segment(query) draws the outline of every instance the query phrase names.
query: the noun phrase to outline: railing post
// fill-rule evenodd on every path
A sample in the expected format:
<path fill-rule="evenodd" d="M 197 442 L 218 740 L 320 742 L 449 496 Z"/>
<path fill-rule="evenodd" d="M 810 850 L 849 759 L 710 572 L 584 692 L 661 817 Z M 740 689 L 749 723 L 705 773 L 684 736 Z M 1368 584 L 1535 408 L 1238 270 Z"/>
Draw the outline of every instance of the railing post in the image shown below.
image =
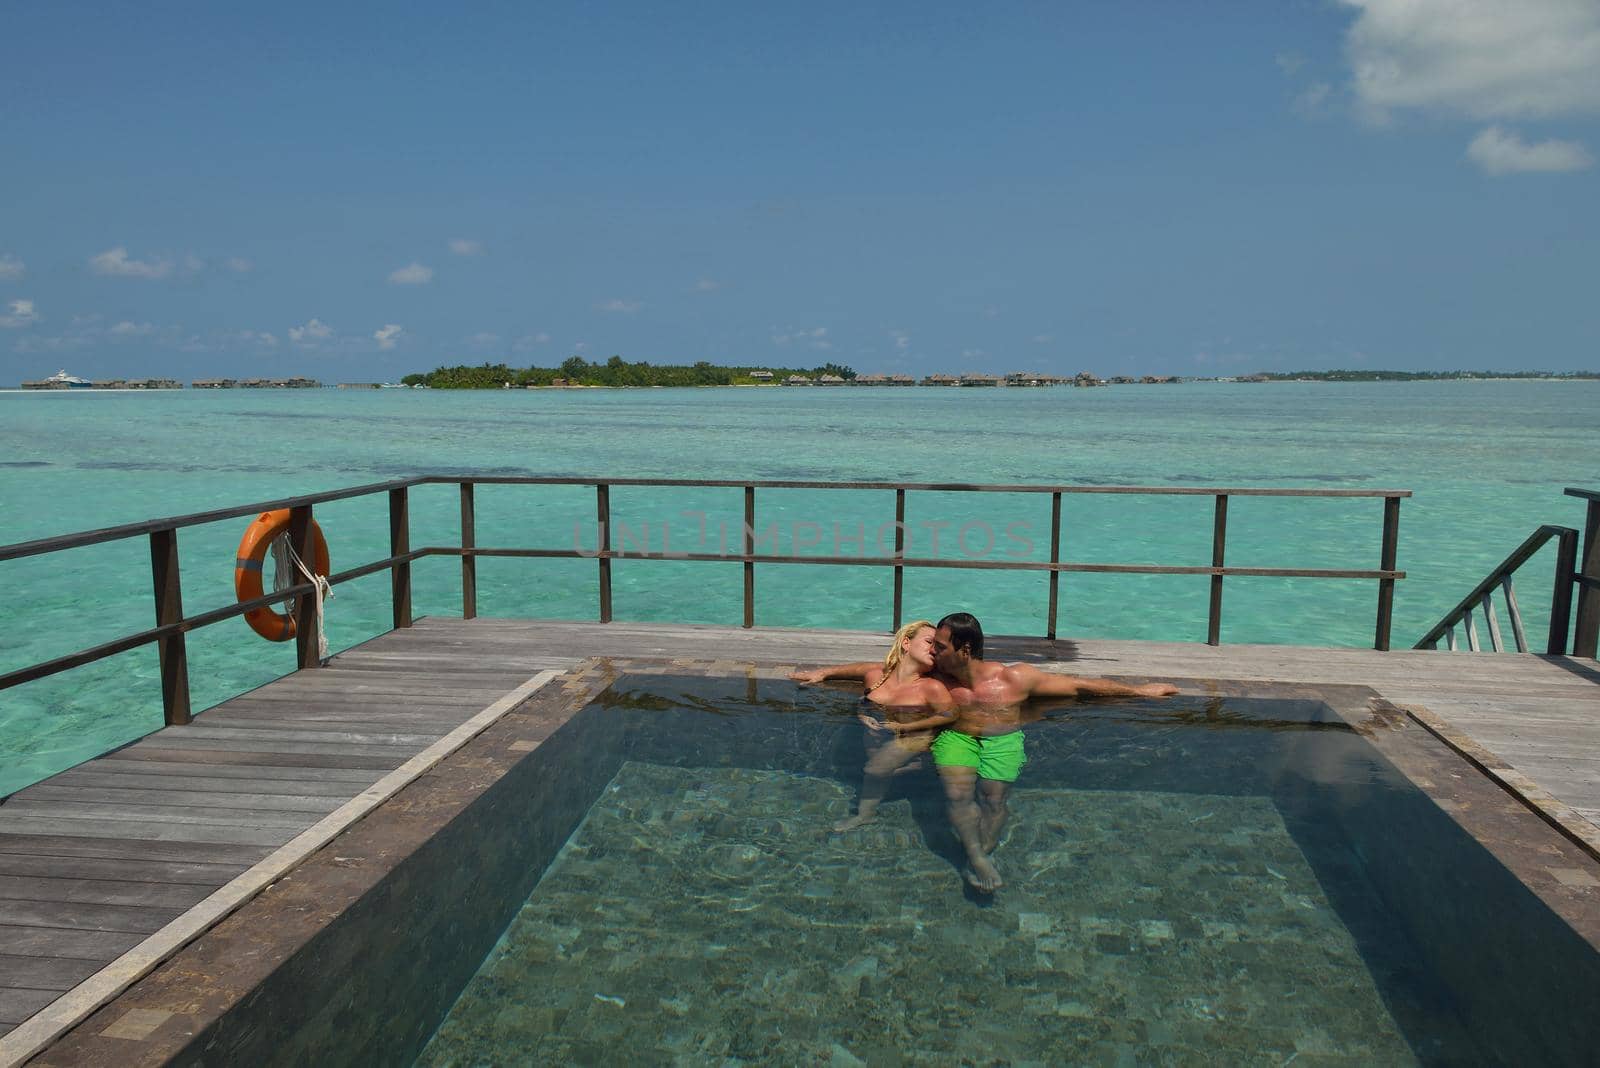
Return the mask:
<path fill-rule="evenodd" d="M 1551 612 L 1546 651 L 1547 655 L 1564 655 L 1567 650 L 1567 641 L 1571 618 L 1578 540 L 1576 530 L 1565 529 L 1558 536 Z"/>
<path fill-rule="evenodd" d="M 301 670 L 320 667 L 320 654 L 318 638 L 319 620 L 317 608 L 317 597 L 313 591 L 295 597 L 294 616 L 296 627 L 297 664 Z M 307 504 L 290 509 L 288 532 L 290 543 L 296 554 L 310 568 L 314 569 L 316 557 L 312 535 L 312 508 Z M 296 574 L 294 584 L 303 584 L 304 576 Z"/>
<path fill-rule="evenodd" d="M 1211 567 L 1216 568 L 1224 567 L 1228 501 L 1228 494 L 1217 494 L 1215 500 L 1214 527 Z M 1223 587 L 1223 577 L 1220 573 L 1211 576 L 1208 621 L 1207 644 L 1217 647 L 1220 643 L 1220 633 Z"/>
<path fill-rule="evenodd" d="M 596 485 L 597 495 L 597 515 L 599 539 L 599 620 L 604 624 L 612 621 L 611 561 L 609 555 L 610 546 L 609 527 L 609 486 L 603 482 Z"/>
<path fill-rule="evenodd" d="M 754 554 L 755 494 L 755 486 L 745 485 L 743 495 L 744 515 L 742 545 L 742 554 L 747 557 Z M 755 580 L 754 563 L 747 559 L 743 565 L 743 627 L 747 629 L 753 628 L 755 624 L 754 600 L 755 596 Z"/>
<path fill-rule="evenodd" d="M 408 628 L 412 625 L 411 586 L 411 561 L 395 563 L 391 568 L 392 616 L 394 629 Z M 402 487 L 389 490 L 390 533 L 390 556 L 396 556 L 409 553 L 409 527 L 408 488 Z"/>
<path fill-rule="evenodd" d="M 1046 639 L 1054 641 L 1057 633 L 1059 584 L 1060 572 L 1052 569 L 1049 574 Z M 1060 563 L 1061 518 L 1062 493 L 1055 490 L 1052 494 L 1051 519 L 1050 564 Z"/>
<path fill-rule="evenodd" d="M 1400 497 L 1385 497 L 1384 502 L 1384 512 L 1380 569 L 1389 572 L 1396 570 Z M 1386 577 L 1379 580 L 1376 630 L 1374 648 L 1379 651 L 1388 651 L 1390 646 L 1391 629 L 1395 579 Z"/>
<path fill-rule="evenodd" d="M 1513 639 L 1517 652 L 1526 654 L 1529 650 L 1523 623 L 1515 596 L 1512 574 L 1508 573 L 1504 577 L 1501 584 L 1507 607 L 1507 613 L 1512 627 Z"/>
<path fill-rule="evenodd" d="M 177 537 L 175 528 L 150 532 L 150 543 L 156 622 L 159 627 L 178 622 L 183 618 Z M 157 640 L 165 724 L 169 726 L 187 725 L 192 720 L 184 633 L 180 631 Z"/>
<path fill-rule="evenodd" d="M 897 564 L 893 570 L 893 598 L 891 631 L 897 634 L 903 621 L 903 589 L 904 567 Z M 897 487 L 895 505 L 895 543 L 894 554 L 896 559 L 904 559 L 905 509 L 905 490 Z"/>
<path fill-rule="evenodd" d="M 464 551 L 475 547 L 475 524 L 474 483 L 463 481 L 460 486 L 461 546 Z M 463 620 L 476 618 L 476 557 L 464 552 L 461 558 Z"/>
<path fill-rule="evenodd" d="M 1577 599 L 1577 620 L 1573 638 L 1572 656 L 1595 659 L 1600 648 L 1600 589 L 1591 583 L 1600 583 L 1600 500 L 1590 498 L 1587 505 L 1581 568 L 1578 572 L 1580 583 Z"/>

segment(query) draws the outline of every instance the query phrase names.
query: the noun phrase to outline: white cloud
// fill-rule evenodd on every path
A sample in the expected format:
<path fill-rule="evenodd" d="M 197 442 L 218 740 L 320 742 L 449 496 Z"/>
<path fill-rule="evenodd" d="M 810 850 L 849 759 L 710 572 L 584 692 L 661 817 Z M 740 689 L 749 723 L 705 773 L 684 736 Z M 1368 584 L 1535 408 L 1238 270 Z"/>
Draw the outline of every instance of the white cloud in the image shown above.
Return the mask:
<path fill-rule="evenodd" d="M 1395 109 L 1418 109 L 1479 119 L 1560 117 L 1600 112 L 1600 5 L 1591 0 L 1342 0 L 1360 11 L 1345 40 L 1356 96 L 1370 117 L 1382 121 Z"/>
<path fill-rule="evenodd" d="M 1274 56 L 1274 61 L 1281 71 L 1288 76 L 1294 76 L 1307 62 L 1306 57 L 1296 52 L 1281 52 Z"/>
<path fill-rule="evenodd" d="M 641 302 L 620 298 L 612 298 L 604 301 L 598 302 L 593 306 L 595 310 L 611 313 L 628 314 L 636 314 L 643 306 Z"/>
<path fill-rule="evenodd" d="M 889 335 L 893 340 L 896 349 L 903 351 L 909 349 L 911 342 L 911 337 L 906 331 L 900 330 L 890 330 Z"/>
<path fill-rule="evenodd" d="M 1526 143 L 1513 131 L 1495 125 L 1482 130 L 1470 143 L 1466 155 L 1487 173 L 1493 175 L 1534 172 L 1567 172 L 1583 170 L 1593 166 L 1594 159 L 1579 142 L 1550 139 L 1533 144 Z"/>
<path fill-rule="evenodd" d="M 230 270 L 236 273 L 246 273 L 252 270 L 254 265 L 251 260 L 241 257 L 231 257 L 225 260 L 225 266 Z"/>
<path fill-rule="evenodd" d="M 332 328 L 317 318 L 312 318 L 302 326 L 289 328 L 287 333 L 292 343 L 310 346 L 333 335 Z"/>
<path fill-rule="evenodd" d="M 721 283 L 708 278 L 700 278 L 694 283 L 693 291 L 703 293 L 718 291 L 721 287 Z"/>
<path fill-rule="evenodd" d="M 1037 344 L 1048 344 L 1054 340 L 1053 334 L 1037 334 L 1031 340 Z"/>
<path fill-rule="evenodd" d="M 515 351 L 526 351 L 538 346 L 548 344 L 551 340 L 551 335 L 544 332 L 540 332 L 533 334 L 525 335 L 517 339 L 512 346 Z"/>
<path fill-rule="evenodd" d="M 481 346 L 487 346 L 497 344 L 500 340 L 500 335 L 490 332 L 479 332 L 472 335 L 467 339 L 470 344 Z"/>
<path fill-rule="evenodd" d="M 418 285 L 430 283 L 434 273 L 432 269 L 417 262 L 412 263 L 394 271 L 388 276 L 388 280 L 391 284 L 404 285 Z"/>
<path fill-rule="evenodd" d="M 35 304 L 33 300 L 23 299 L 9 301 L 7 305 L 9 310 L 8 314 L 0 315 L 0 327 L 7 328 L 20 328 L 33 325 L 39 318 L 35 309 Z"/>
<path fill-rule="evenodd" d="M 155 326 L 149 322 L 139 323 L 126 320 L 117 323 L 108 329 L 108 333 L 115 337 L 140 337 L 147 336 L 155 332 Z"/>
<path fill-rule="evenodd" d="M 204 269 L 206 265 L 205 261 L 195 254 L 191 252 L 186 254 L 184 258 L 184 263 L 185 269 L 191 272 L 198 272 Z"/>
<path fill-rule="evenodd" d="M 477 256 L 483 253 L 484 247 L 481 241 L 471 239 L 457 238 L 449 241 L 448 246 L 451 253 L 460 256 Z"/>
<path fill-rule="evenodd" d="M 404 328 L 397 324 L 387 324 L 373 333 L 372 337 L 377 341 L 379 350 L 393 350 L 404 333 Z"/>
<path fill-rule="evenodd" d="M 13 281 L 20 280 L 25 272 L 25 266 L 22 260 L 14 255 L 9 253 L 0 255 L 0 281 Z"/>
<path fill-rule="evenodd" d="M 172 272 L 171 261 L 157 259 L 146 261 L 129 259 L 126 248 L 121 245 L 89 257 L 89 265 L 95 273 L 110 276 L 155 279 L 163 278 Z"/>

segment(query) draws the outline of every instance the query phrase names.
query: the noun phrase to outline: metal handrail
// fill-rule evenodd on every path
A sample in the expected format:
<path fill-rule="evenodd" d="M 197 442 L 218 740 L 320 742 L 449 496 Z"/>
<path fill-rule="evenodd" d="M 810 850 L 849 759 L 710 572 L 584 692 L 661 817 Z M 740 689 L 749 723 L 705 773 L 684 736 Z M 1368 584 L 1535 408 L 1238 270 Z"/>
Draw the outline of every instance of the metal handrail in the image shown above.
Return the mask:
<path fill-rule="evenodd" d="M 1448 650 L 1456 650 L 1455 626 L 1463 625 L 1469 651 L 1479 651 L 1479 643 L 1473 617 L 1474 609 L 1483 611 L 1493 652 L 1503 651 L 1504 643 L 1494 611 L 1491 595 L 1497 586 L 1503 591 L 1517 653 L 1529 651 L 1520 611 L 1516 602 L 1512 578 L 1515 572 L 1553 538 L 1558 540 L 1551 616 L 1547 639 L 1547 654 L 1562 655 L 1566 650 L 1578 532 L 1572 528 L 1543 524 L 1528 537 L 1416 643 L 1414 649 L 1436 649 L 1441 638 L 1446 641 Z"/>
<path fill-rule="evenodd" d="M 987 484 L 602 478 L 551 476 L 471 476 L 431 474 L 172 517 L 0 546 L 0 562 L 145 535 L 150 539 L 156 622 L 154 627 L 0 675 L 0 690 L 64 672 L 147 644 L 157 644 L 160 655 L 165 720 L 170 726 L 190 722 L 185 634 L 286 599 L 293 602 L 299 667 L 318 667 L 315 587 L 309 583 L 187 617 L 181 603 L 177 533 L 182 528 L 288 508 L 289 535 L 298 555 L 310 559 L 313 505 L 382 493 L 389 496 L 390 555 L 328 577 L 334 586 L 387 569 L 391 575 L 394 628 L 411 626 L 411 562 L 431 555 L 457 556 L 462 563 L 463 618 L 475 618 L 477 557 L 582 558 L 598 561 L 600 621 L 612 620 L 610 563 L 618 558 L 740 563 L 744 572 L 744 626 L 753 627 L 756 564 L 807 564 L 892 567 L 894 574 L 894 627 L 901 623 L 903 573 L 906 568 L 954 568 L 1045 572 L 1050 577 L 1046 638 L 1055 638 L 1059 578 L 1062 573 L 1173 574 L 1210 576 L 1212 589 L 1206 641 L 1220 645 L 1222 581 L 1227 576 L 1377 579 L 1379 587 L 1375 648 L 1388 649 L 1394 582 L 1406 574 L 1396 568 L 1399 502 L 1411 491 Z M 1385 500 L 1380 564 L 1378 569 L 1309 569 L 1224 566 L 1227 503 L 1230 496 L 1377 498 Z M 1061 499 L 1064 494 L 1131 494 L 1161 496 L 1212 496 L 1216 502 L 1211 566 L 1083 563 L 1061 560 Z M 905 505 L 907 492 L 1048 493 L 1052 498 L 1050 560 L 1046 561 L 905 557 Z M 756 489 L 833 489 L 894 491 L 895 552 L 893 556 L 814 556 L 757 552 L 754 499 Z M 611 546 L 610 489 L 620 487 L 741 488 L 745 501 L 741 552 L 725 554 L 632 552 Z M 478 547 L 475 542 L 474 487 L 479 484 L 592 486 L 595 490 L 598 543 L 594 550 Z M 409 538 L 408 489 L 423 484 L 456 484 L 460 490 L 461 545 L 411 548 Z"/>

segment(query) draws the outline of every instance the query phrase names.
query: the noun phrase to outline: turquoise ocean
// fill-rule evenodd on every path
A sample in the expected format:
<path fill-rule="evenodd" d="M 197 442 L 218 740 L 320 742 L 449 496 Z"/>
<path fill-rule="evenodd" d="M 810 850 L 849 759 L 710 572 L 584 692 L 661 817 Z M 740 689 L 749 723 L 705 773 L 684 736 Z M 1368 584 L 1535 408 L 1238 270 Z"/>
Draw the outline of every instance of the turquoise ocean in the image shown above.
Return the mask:
<path fill-rule="evenodd" d="M 1406 648 L 1540 523 L 1581 526 L 1581 502 L 1561 495 L 1564 486 L 1600 487 L 1600 463 L 1591 447 L 1600 383 L 1507 380 L 1388 384 L 1190 384 L 1079 389 L 748 389 L 453 392 L 382 390 L 0 393 L 0 544 L 426 473 L 744 479 L 1413 490 L 1402 504 L 1393 645 Z M 65 674 L 0 692 L 0 796 L 161 726 L 157 655 L 150 645 Z M 144 537 L 0 564 L 5 606 L 0 672 L 61 655 L 153 625 L 148 541 Z M 1230 503 L 1227 563 L 1240 566 L 1377 568 L 1382 501 L 1235 498 Z M 1377 582 L 1236 577 L 1226 581 L 1222 641 L 1367 647 L 1373 640 Z M 1085 562 L 1210 564 L 1211 497 L 1066 496 L 1062 559 Z M 1059 636 L 1204 641 L 1209 580 L 1202 576 L 1067 575 L 1062 578 Z M 944 556 L 1048 558 L 1049 495 L 912 493 L 908 499 L 909 553 Z M 890 624 L 892 577 L 885 568 L 771 565 L 757 568 L 757 624 L 884 631 Z M 877 556 L 877 531 L 894 517 L 892 492 L 763 489 L 756 498 L 764 551 Z M 613 573 L 616 619 L 740 623 L 743 570 L 735 563 L 617 561 Z M 714 552 L 737 545 L 741 491 L 619 488 L 612 492 L 613 537 L 656 551 Z M 593 548 L 594 490 L 580 487 L 480 486 L 477 495 L 477 544 L 492 547 Z M 906 572 L 907 618 L 970 609 L 995 633 L 1043 634 L 1047 589 L 1044 575 L 938 569 Z M 596 619 L 597 565 L 588 560 L 480 560 L 480 616 Z M 188 641 L 194 707 L 202 709 L 293 669 L 293 645 L 265 643 L 237 619 L 190 634 Z M 232 563 L 245 518 L 181 531 L 183 602 L 189 614 L 232 602 Z M 387 497 L 380 495 L 317 507 L 337 571 L 388 554 Z M 328 640 L 335 651 L 377 635 L 389 626 L 389 580 L 381 574 L 340 586 L 328 606 Z M 422 486 L 411 491 L 412 545 L 458 544 L 460 507 L 454 486 Z M 460 614 L 460 563 L 434 557 L 414 565 L 416 613 Z M 1549 547 L 1522 572 L 1517 594 L 1537 651 L 1547 622 L 1553 552 Z"/>

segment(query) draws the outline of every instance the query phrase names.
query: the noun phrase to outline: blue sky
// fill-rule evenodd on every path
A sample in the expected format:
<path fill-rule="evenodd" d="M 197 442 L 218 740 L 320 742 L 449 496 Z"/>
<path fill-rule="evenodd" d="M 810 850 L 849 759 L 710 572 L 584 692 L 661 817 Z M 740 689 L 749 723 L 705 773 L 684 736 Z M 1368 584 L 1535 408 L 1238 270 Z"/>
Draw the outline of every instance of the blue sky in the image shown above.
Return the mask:
<path fill-rule="evenodd" d="M 1280 0 L 1215 4 L 1110 1 L 1067 4 L 708 4 L 224 5 L 0 4 L 0 384 L 68 369 L 85 376 L 309 374 L 329 382 L 383 379 L 456 361 L 554 365 L 567 356 L 810 366 L 833 360 L 866 371 L 1007 371 L 1215 374 L 1308 367 L 1600 369 L 1600 0 Z"/>

